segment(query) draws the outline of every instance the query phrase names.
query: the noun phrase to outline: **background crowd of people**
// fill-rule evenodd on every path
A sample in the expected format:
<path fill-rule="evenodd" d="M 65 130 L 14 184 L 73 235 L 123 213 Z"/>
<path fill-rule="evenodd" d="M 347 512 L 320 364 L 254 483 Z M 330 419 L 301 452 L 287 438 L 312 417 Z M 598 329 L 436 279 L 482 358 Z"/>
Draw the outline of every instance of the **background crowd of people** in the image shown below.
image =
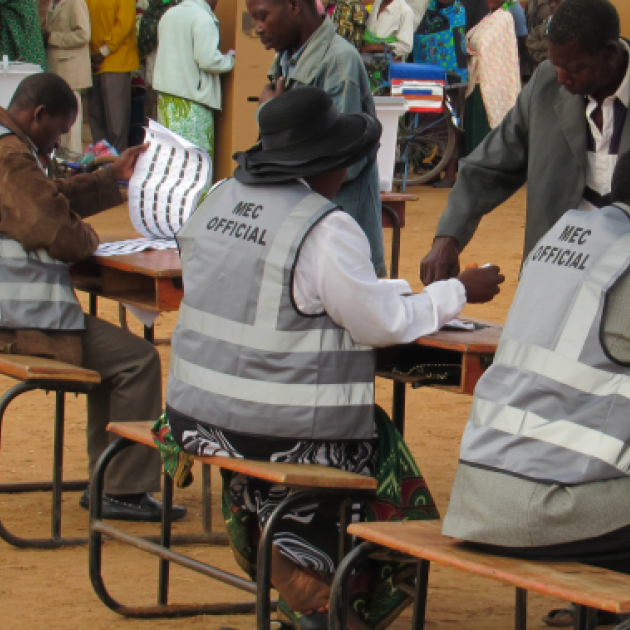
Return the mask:
<path fill-rule="evenodd" d="M 79 97 L 87 94 L 89 126 L 94 143 L 104 139 L 119 152 L 142 141 L 145 118 L 152 118 L 206 150 L 210 155 L 214 154 L 214 113 L 221 108 L 221 74 L 233 70 L 235 53 L 224 54 L 219 50 L 220 26 L 213 11 L 220 0 L 138 0 L 134 3 L 97 0 L 1 0 L 0 51 L 12 60 L 34 63 L 63 77 Z M 526 2 L 493 0 L 317 0 L 318 11 L 331 17 L 336 31 L 362 52 L 381 51 L 386 45 L 396 59 L 442 66 L 456 82 L 467 83 L 462 139 L 443 179 L 433 184 L 447 188 L 454 184 L 458 155 L 468 155 L 501 120 L 513 105 L 522 84 L 528 81 L 536 67 L 547 58 L 547 30 L 553 13 L 562 0 L 530 0 Z M 62 141 L 62 146 L 77 154 L 83 150 L 81 106 L 75 125 Z M 166 12 L 182 3 L 176 11 Z"/>

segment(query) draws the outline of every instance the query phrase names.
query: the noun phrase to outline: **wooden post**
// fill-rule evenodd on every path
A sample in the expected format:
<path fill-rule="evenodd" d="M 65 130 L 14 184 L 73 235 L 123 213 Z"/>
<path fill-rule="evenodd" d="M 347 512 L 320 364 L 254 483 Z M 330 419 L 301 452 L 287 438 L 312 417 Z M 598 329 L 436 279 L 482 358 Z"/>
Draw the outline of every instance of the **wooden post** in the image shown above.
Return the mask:
<path fill-rule="evenodd" d="M 275 55 L 273 50 L 265 50 L 253 29 L 253 22 L 247 10 L 246 0 L 221 0 L 217 5 L 216 14 L 220 22 L 221 49 L 224 53 L 231 49 L 236 50 L 235 69 L 222 77 L 222 112 L 215 113 L 215 129 L 216 139 L 214 173 L 214 181 L 231 176 L 235 166 L 231 156 L 237 151 L 245 150 L 257 143 L 258 131 L 255 114 L 258 106 L 257 99 L 267 81 L 267 74 Z"/>

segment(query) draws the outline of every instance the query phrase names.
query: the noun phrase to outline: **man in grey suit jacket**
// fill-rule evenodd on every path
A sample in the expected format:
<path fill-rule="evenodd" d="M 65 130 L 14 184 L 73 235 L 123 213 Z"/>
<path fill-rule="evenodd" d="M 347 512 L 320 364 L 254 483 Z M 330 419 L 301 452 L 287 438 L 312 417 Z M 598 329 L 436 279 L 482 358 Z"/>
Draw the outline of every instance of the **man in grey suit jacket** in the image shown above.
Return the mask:
<path fill-rule="evenodd" d="M 621 38 L 618 12 L 608 0 L 564 0 L 549 27 L 550 62 L 543 63 L 519 96 L 515 105 L 503 121 L 470 156 L 460 161 L 459 177 L 438 225 L 432 249 L 422 262 L 420 275 L 424 284 L 458 275 L 460 253 L 471 239 L 481 219 L 515 193 L 523 184 L 528 183 L 527 214 L 524 250 L 525 257 L 535 244 L 566 211 L 572 208 L 600 207 L 609 203 L 610 182 L 618 154 L 630 149 L 630 116 L 626 116 L 630 98 L 628 67 L 630 48 Z"/>

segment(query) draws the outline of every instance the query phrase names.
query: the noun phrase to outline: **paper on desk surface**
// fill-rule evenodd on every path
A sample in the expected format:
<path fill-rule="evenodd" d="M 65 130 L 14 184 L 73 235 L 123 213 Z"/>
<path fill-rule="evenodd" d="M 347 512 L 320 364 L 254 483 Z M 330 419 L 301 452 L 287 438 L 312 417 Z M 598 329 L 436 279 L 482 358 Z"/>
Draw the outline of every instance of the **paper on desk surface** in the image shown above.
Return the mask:
<path fill-rule="evenodd" d="M 111 256 L 129 254 L 149 250 L 156 250 L 177 249 L 177 244 L 174 238 L 168 239 L 160 239 L 144 237 L 142 238 L 111 242 L 101 243 L 95 253 L 96 256 Z"/>
<path fill-rule="evenodd" d="M 465 321 L 455 318 L 446 323 L 441 329 L 442 330 L 475 331 L 475 324 L 472 322 Z"/>
<path fill-rule="evenodd" d="M 160 313 L 143 308 L 124 303 L 123 306 L 136 317 L 140 320 L 143 325 L 149 328 L 153 326 L 155 321 Z"/>
<path fill-rule="evenodd" d="M 173 238 L 197 206 L 200 195 L 212 180 L 212 162 L 210 156 L 200 148 L 151 119 L 145 135 L 145 141 L 150 143 L 148 150 L 139 157 L 132 177 L 129 182 L 128 201 L 131 222 L 141 234 L 158 239 Z"/>

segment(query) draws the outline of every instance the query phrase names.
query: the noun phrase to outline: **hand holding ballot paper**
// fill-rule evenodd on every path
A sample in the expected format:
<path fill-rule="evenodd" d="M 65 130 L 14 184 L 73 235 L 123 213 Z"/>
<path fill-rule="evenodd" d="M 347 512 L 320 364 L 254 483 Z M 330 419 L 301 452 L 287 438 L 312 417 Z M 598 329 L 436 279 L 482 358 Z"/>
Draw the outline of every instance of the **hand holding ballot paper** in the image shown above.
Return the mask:
<path fill-rule="evenodd" d="M 175 235 L 196 208 L 200 198 L 211 182 L 212 176 L 212 160 L 206 152 L 151 119 L 144 138 L 150 147 L 138 157 L 133 174 L 129 181 L 128 203 L 131 220 L 136 230 L 146 238 L 102 244 L 95 255 L 109 256 L 143 250 L 176 248 Z"/>

